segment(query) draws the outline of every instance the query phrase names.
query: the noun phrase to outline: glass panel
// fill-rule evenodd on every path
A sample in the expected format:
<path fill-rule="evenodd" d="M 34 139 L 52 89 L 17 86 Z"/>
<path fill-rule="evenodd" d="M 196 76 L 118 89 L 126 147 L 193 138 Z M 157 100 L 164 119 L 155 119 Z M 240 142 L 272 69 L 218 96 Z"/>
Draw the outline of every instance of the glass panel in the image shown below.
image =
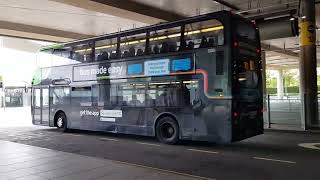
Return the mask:
<path fill-rule="evenodd" d="M 41 106 L 41 93 L 40 89 L 35 89 L 34 94 L 34 103 L 35 107 L 40 108 Z"/>
<path fill-rule="evenodd" d="M 52 94 L 53 100 L 53 105 L 64 104 L 68 104 L 69 102 L 70 90 L 68 87 L 55 87 L 53 90 Z"/>
<path fill-rule="evenodd" d="M 258 84 L 259 78 L 257 73 L 259 70 L 258 66 L 256 62 L 252 57 L 242 55 L 240 58 L 239 65 L 239 73 L 238 80 L 240 84 L 241 87 L 246 88 L 256 88 Z"/>
<path fill-rule="evenodd" d="M 139 34 L 130 36 L 121 37 L 121 42 L 120 46 L 121 52 L 121 57 L 124 58 L 139 56 L 141 56 L 145 55 L 146 35 L 144 32 L 143 34 Z"/>
<path fill-rule="evenodd" d="M 134 107 L 141 107 L 145 106 L 145 84 L 141 84 L 137 83 L 138 84 L 123 84 L 119 85 L 118 96 L 122 98 L 120 98 L 122 102 L 119 103 L 122 105 Z"/>
<path fill-rule="evenodd" d="M 78 103 L 80 103 L 81 106 L 91 106 L 92 104 L 92 98 L 91 87 L 72 87 L 72 94 L 71 92 L 72 101 L 77 104 Z"/>
<path fill-rule="evenodd" d="M 42 89 L 42 93 L 43 101 L 42 105 L 44 106 L 48 106 L 49 104 L 49 90 L 47 89 Z"/>
<path fill-rule="evenodd" d="M 92 90 L 93 96 L 93 102 L 97 104 L 99 106 L 105 106 L 110 105 L 110 85 L 100 84 L 102 85 L 94 85 Z"/>
<path fill-rule="evenodd" d="M 197 104 L 199 100 L 198 87 L 198 81 L 194 81 L 195 80 L 191 81 L 183 81 L 183 87 L 185 87 L 183 93 L 184 91 L 184 95 L 185 103 L 186 105 L 190 104 L 195 105 Z"/>
<path fill-rule="evenodd" d="M 72 47 L 72 51 L 70 55 L 71 59 L 81 62 L 91 62 L 93 61 L 92 57 L 92 44 L 82 44 Z"/>
<path fill-rule="evenodd" d="M 112 38 L 114 39 L 109 39 L 98 41 L 97 41 L 95 46 L 96 46 L 95 52 L 96 54 L 96 60 L 99 61 L 107 60 L 112 59 L 117 59 L 117 38 Z"/>
<path fill-rule="evenodd" d="M 237 36 L 241 38 L 245 38 L 250 40 L 254 40 L 254 42 L 257 38 L 257 33 L 256 29 L 253 24 L 248 23 L 243 21 L 237 21 L 236 24 L 236 32 Z"/>
<path fill-rule="evenodd" d="M 184 94 L 181 87 L 181 83 L 176 81 L 172 81 L 174 82 L 157 82 L 149 83 L 149 84 L 147 92 L 147 96 L 148 104 L 158 106 L 167 106 L 165 107 L 179 106 L 184 105 L 184 100 L 183 98 Z"/>
<path fill-rule="evenodd" d="M 189 50 L 196 48 L 203 48 L 214 47 L 220 45 L 224 45 L 224 35 L 223 30 L 224 28 L 221 22 L 217 20 L 210 20 L 206 21 L 203 21 L 185 25 L 185 34 L 184 32 L 185 38 L 185 42 L 186 46 L 185 48 Z"/>
<path fill-rule="evenodd" d="M 175 52 L 179 50 L 180 44 L 181 28 L 180 26 L 178 27 L 167 29 L 150 32 L 150 50 L 152 54 L 167 53 L 171 52 Z"/>

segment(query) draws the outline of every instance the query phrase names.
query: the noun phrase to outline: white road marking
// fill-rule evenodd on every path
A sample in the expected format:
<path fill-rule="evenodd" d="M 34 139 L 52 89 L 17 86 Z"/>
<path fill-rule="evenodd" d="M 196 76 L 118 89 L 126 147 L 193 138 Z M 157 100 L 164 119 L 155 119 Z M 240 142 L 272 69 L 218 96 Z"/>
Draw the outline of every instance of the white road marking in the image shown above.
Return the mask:
<path fill-rule="evenodd" d="M 123 164 L 134 166 L 142 168 L 154 170 L 159 171 L 163 173 L 175 174 L 180 175 L 187 177 L 188 177 L 199 180 L 215 180 L 217 179 L 211 178 L 198 176 L 190 174 L 183 173 L 175 171 L 168 170 L 159 168 L 156 168 L 148 166 L 142 165 L 131 163 L 120 161 L 113 160 L 111 161 L 117 162 Z"/>
<path fill-rule="evenodd" d="M 302 144 L 297 144 L 302 147 L 311 149 L 320 150 L 320 144 L 320 143 L 300 143 Z M 319 147 L 315 146 L 318 145 Z"/>
<path fill-rule="evenodd" d="M 120 140 L 108 138 L 100 138 L 100 140 L 105 141 L 118 141 Z"/>
<path fill-rule="evenodd" d="M 147 143 L 139 142 L 135 142 L 138 144 L 151 146 L 155 146 L 160 147 L 162 145 L 157 144 Z"/>
<path fill-rule="evenodd" d="M 283 160 L 275 159 L 266 158 L 260 157 L 253 157 L 254 159 L 261 160 L 272 161 L 285 163 L 296 164 L 296 162 L 292 161 Z"/>
<path fill-rule="evenodd" d="M 200 152 L 204 153 L 217 154 L 220 152 L 212 151 L 201 150 L 195 149 L 187 149 L 190 151 Z"/>
<path fill-rule="evenodd" d="M 82 136 L 83 135 L 75 134 L 70 134 L 68 135 L 78 137 Z"/>

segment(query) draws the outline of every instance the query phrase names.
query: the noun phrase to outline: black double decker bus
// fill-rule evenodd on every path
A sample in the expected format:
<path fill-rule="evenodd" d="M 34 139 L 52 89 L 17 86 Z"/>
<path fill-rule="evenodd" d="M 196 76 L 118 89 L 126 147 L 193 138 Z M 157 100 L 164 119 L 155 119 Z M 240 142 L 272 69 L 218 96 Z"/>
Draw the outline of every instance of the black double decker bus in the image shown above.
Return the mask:
<path fill-rule="evenodd" d="M 32 97 L 32 115 L 34 124 L 56 127 L 62 130 L 73 129 L 78 129 L 150 136 L 156 136 L 162 143 L 173 144 L 180 140 L 190 140 L 211 141 L 221 143 L 237 141 L 263 133 L 263 110 L 261 63 L 261 49 L 258 29 L 255 24 L 239 16 L 226 11 L 213 13 L 189 18 L 177 21 L 124 31 L 52 46 L 43 48 L 39 54 L 39 62 L 44 58 L 50 58 L 56 62 L 61 62 L 60 66 L 40 68 L 33 78 Z"/>

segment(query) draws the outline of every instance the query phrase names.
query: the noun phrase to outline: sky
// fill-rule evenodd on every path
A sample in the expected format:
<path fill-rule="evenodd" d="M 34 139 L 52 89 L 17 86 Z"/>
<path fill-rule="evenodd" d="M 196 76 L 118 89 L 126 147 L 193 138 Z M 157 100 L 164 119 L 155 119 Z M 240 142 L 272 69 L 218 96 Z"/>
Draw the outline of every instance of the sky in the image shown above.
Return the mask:
<path fill-rule="evenodd" d="M 2 76 L 4 86 L 26 86 L 24 85 L 30 86 L 31 80 L 32 82 L 33 75 L 36 70 L 41 67 L 47 67 L 66 64 L 70 60 L 55 56 L 55 57 L 51 55 L 43 53 L 34 53 L 12 49 L 0 47 L 0 76 Z"/>
<path fill-rule="evenodd" d="M 12 49 L 4 48 L 0 48 L 0 75 L 2 76 L 3 80 L 5 86 L 22 86 L 30 84 L 32 79 L 33 73 L 35 71 L 37 67 L 36 60 L 36 54 L 34 53 L 29 53 L 24 51 L 20 51 Z"/>

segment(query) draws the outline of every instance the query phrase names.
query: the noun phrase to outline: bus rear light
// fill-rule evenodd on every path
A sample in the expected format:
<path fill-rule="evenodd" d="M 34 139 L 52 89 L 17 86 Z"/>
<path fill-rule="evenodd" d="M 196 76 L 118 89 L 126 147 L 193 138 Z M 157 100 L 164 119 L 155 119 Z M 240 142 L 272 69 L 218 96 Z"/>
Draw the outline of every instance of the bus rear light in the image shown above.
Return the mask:
<path fill-rule="evenodd" d="M 237 48 L 239 44 L 237 44 L 239 43 L 235 41 L 233 44 L 234 48 Z"/>
<path fill-rule="evenodd" d="M 259 53 L 261 52 L 261 49 L 256 49 L 256 52 Z"/>
<path fill-rule="evenodd" d="M 251 21 L 255 28 L 257 25 L 257 24 L 255 20 L 253 20 Z"/>
<path fill-rule="evenodd" d="M 234 117 L 238 117 L 239 114 L 236 112 L 234 112 L 233 115 Z"/>

